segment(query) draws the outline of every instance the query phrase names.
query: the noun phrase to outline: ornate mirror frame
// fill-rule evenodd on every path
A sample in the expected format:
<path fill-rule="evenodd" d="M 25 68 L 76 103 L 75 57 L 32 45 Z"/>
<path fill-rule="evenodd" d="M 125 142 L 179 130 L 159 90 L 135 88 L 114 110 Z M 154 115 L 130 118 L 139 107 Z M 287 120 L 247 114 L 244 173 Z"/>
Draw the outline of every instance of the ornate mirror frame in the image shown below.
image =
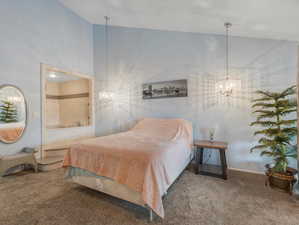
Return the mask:
<path fill-rule="evenodd" d="M 23 97 L 25 106 L 24 107 L 25 113 L 24 130 L 23 128 L 22 132 L 15 140 L 11 141 L 7 141 L 0 137 L 0 142 L 6 144 L 13 144 L 19 141 L 23 136 L 26 130 L 28 123 L 28 106 L 25 95 L 24 94 L 22 90 L 18 87 L 14 85 L 8 84 L 2 84 L 4 85 L 0 85 L 0 89 L 2 89 L 6 87 L 11 87 L 17 89 L 18 91 L 22 96 Z"/>

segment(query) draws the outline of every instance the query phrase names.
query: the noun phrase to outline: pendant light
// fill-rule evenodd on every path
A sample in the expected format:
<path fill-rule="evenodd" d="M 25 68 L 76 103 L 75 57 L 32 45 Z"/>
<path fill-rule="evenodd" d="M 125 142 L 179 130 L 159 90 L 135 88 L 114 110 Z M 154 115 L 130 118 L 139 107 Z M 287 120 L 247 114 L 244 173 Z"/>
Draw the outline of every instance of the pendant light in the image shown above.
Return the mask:
<path fill-rule="evenodd" d="M 231 28 L 232 24 L 228 22 L 227 21 L 224 25 L 226 29 L 226 66 L 225 71 L 226 69 L 225 78 L 226 79 L 221 80 L 216 83 L 216 90 L 220 95 L 224 96 L 229 97 L 235 94 L 236 91 L 240 88 L 241 88 L 241 80 L 239 79 L 235 79 L 231 77 L 229 69 L 229 61 L 230 57 L 229 46 L 229 29 Z"/>

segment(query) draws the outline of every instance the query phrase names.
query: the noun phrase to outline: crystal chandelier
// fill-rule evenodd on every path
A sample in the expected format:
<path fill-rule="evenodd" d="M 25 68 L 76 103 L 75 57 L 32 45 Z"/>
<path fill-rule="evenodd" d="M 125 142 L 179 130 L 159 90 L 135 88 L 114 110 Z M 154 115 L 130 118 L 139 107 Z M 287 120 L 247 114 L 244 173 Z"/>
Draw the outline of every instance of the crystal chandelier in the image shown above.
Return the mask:
<path fill-rule="evenodd" d="M 241 86 L 241 80 L 239 79 L 233 79 L 230 77 L 229 70 L 229 29 L 232 25 L 232 24 L 227 22 L 224 25 L 226 29 L 226 78 L 217 82 L 216 83 L 216 91 L 220 94 L 227 97 L 232 96 Z"/>

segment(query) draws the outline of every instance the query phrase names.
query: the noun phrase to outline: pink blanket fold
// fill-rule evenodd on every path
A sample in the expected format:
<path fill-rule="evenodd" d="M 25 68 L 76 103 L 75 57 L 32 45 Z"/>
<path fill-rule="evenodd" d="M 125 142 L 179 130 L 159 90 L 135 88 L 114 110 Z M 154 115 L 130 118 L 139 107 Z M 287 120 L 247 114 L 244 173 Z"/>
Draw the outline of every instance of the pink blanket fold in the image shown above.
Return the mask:
<path fill-rule="evenodd" d="M 157 213 L 160 217 L 164 218 L 164 211 L 162 201 L 162 195 L 166 192 L 174 177 L 172 169 L 176 166 L 182 165 L 183 162 L 190 153 L 192 141 L 192 127 L 187 121 L 180 119 L 142 119 L 134 128 L 129 131 L 108 136 L 100 137 L 83 141 L 72 146 L 66 155 L 64 161 L 64 167 L 71 166 L 87 170 L 101 176 L 109 177 L 119 183 L 125 185 L 141 194 L 143 201 Z"/>

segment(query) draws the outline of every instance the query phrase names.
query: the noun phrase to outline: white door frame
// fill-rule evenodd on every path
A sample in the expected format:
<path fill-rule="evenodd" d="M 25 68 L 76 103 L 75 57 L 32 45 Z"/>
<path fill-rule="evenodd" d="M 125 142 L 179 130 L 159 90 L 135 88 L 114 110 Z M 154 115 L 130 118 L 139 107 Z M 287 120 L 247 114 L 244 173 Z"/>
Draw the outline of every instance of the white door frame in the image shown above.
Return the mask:
<path fill-rule="evenodd" d="M 50 66 L 51 65 L 41 63 L 41 93 L 41 124 L 41 141 L 40 154 L 40 158 L 43 158 L 43 147 L 45 142 L 46 136 L 46 124 L 45 120 L 46 114 L 45 116 L 46 100 L 46 75 L 47 75 L 49 71 L 54 72 L 59 72 L 63 73 L 67 75 L 77 76 L 89 80 L 89 92 L 90 92 L 89 96 L 89 100 L 90 104 L 89 103 L 90 117 L 90 122 L 89 126 L 94 126 L 95 128 L 95 122 L 94 91 L 94 77 L 90 75 L 80 73 L 66 70 L 57 68 L 58 67 Z M 94 128 L 93 134 L 95 134 L 95 130 Z"/>

